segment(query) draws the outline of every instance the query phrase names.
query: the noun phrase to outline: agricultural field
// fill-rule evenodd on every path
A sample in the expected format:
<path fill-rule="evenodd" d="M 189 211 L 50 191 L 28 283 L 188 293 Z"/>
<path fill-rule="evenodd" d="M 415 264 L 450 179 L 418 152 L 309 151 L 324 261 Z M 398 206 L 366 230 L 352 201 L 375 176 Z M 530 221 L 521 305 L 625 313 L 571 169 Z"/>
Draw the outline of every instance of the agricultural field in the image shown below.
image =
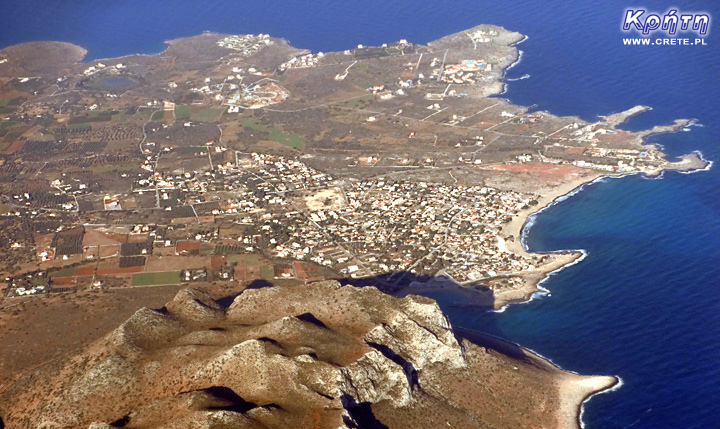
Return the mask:
<path fill-rule="evenodd" d="M 9 105 L 12 101 L 12 99 L 0 99 L 0 113 L 8 113 L 13 111 L 14 110 L 13 106 L 8 107 Z"/>
<path fill-rule="evenodd" d="M 88 123 L 77 123 L 75 124 L 68 124 L 67 126 L 68 130 L 77 131 L 88 131 L 92 128 L 90 124 Z"/>
<path fill-rule="evenodd" d="M 238 254 L 243 252 L 244 251 L 244 247 L 239 245 L 228 245 L 220 244 L 222 245 L 217 245 L 215 249 L 215 254 L 219 255 L 230 254 Z"/>
<path fill-rule="evenodd" d="M 185 146 L 179 148 L 179 152 L 185 154 L 198 154 L 208 151 L 207 147 L 203 146 Z"/>
<path fill-rule="evenodd" d="M 76 267 L 65 267 L 61 269 L 56 271 L 53 271 L 49 273 L 49 277 L 54 278 L 70 277 L 74 277 L 76 274 Z"/>
<path fill-rule="evenodd" d="M 132 286 L 141 286 L 164 285 L 180 284 L 180 271 L 170 271 L 168 272 L 136 273 L 132 278 Z"/>
<path fill-rule="evenodd" d="M 264 280 L 270 280 L 274 278 L 274 270 L 273 266 L 265 265 L 264 265 L 260 267 L 260 278 Z"/>
<path fill-rule="evenodd" d="M 193 119 L 202 122 L 217 122 L 225 111 L 225 108 L 208 108 L 199 111 L 191 116 Z"/>
<path fill-rule="evenodd" d="M 183 119 L 190 119 L 191 117 L 191 106 L 187 105 L 177 105 L 175 108 L 175 115 L 176 119 L 182 120 Z"/>
<path fill-rule="evenodd" d="M 271 140 L 289 147 L 297 149 L 301 149 L 305 140 L 301 136 L 294 134 L 290 134 L 283 132 L 280 128 L 263 124 L 252 118 L 245 118 L 241 120 L 241 124 L 243 127 L 252 129 L 261 132 L 268 133 L 268 138 Z"/>
<path fill-rule="evenodd" d="M 0 136 L 4 135 L 7 131 L 8 129 L 14 125 L 15 125 L 15 122 L 9 121 L 2 121 L 4 122 L 0 122 Z"/>
<path fill-rule="evenodd" d="M 132 171 L 138 168 L 137 165 L 133 164 L 117 165 L 119 164 L 112 164 L 108 165 L 100 166 L 93 168 L 93 173 L 98 174 L 102 174 L 110 172 L 125 172 Z"/>
<path fill-rule="evenodd" d="M 238 255 L 234 254 L 229 254 L 227 257 L 228 264 L 237 263 L 235 267 L 235 279 L 240 281 L 260 279 L 269 280 L 274 278 L 274 273 L 273 264 L 259 254 L 242 254 Z"/>

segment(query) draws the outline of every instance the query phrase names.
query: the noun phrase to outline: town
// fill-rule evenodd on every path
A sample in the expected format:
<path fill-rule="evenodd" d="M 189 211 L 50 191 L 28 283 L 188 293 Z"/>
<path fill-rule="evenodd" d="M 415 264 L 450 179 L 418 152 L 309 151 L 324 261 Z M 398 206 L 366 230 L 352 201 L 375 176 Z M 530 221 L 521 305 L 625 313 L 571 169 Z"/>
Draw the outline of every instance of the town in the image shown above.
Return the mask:
<path fill-rule="evenodd" d="M 338 180 L 299 161 L 273 155 L 234 153 L 237 164 L 229 162 L 216 168 L 175 176 L 155 175 L 155 184 L 161 187 L 161 201 L 167 201 L 175 191 L 181 191 L 186 198 L 166 208 L 167 216 L 157 216 L 152 223 L 98 225 L 93 222 L 94 212 L 81 212 L 75 204 L 64 203 L 46 216 L 57 217 L 59 212 L 76 220 L 59 226 L 57 232 L 34 236 L 35 254 L 41 269 L 9 279 L 8 296 L 48 293 L 54 289 L 64 290 L 85 283 L 93 287 L 145 284 L 152 281 L 168 283 L 206 280 L 208 275 L 217 280 L 243 280 L 246 274 L 242 255 L 255 254 L 266 261 L 264 277 L 309 280 L 308 272 L 317 271 L 316 266 L 325 266 L 339 276 L 362 277 L 386 275 L 386 282 L 399 284 L 404 273 L 432 276 L 440 274 L 461 283 L 515 275 L 534 268 L 541 256 L 521 257 L 505 251 L 501 228 L 517 212 L 536 202 L 531 196 L 476 186 L 456 186 L 386 180 L 382 178 L 358 181 Z M 54 186 L 77 199 L 87 187 L 83 184 L 69 186 L 56 179 Z M 181 259 L 177 266 L 186 266 L 185 258 L 199 264 L 189 269 L 169 271 L 153 271 Z M 123 199 L 103 196 L 104 210 L 113 210 Z M 139 179 L 138 186 L 146 185 L 149 179 Z M 139 186 L 135 192 L 153 191 Z M 219 199 L 229 193 L 234 196 L 230 199 Z M 44 268 L 44 263 L 61 269 Z M 7 214 L 20 216 L 20 211 Z"/>
<path fill-rule="evenodd" d="M 518 230 L 509 231 L 509 224 L 520 221 L 559 185 L 571 180 L 581 183 L 599 175 L 656 174 L 672 166 L 657 147 L 643 144 L 647 135 L 687 127 L 689 120 L 634 133 L 616 127 L 629 117 L 649 109 L 642 106 L 587 122 L 577 117 L 560 117 L 501 99 L 503 72 L 518 59 L 513 45 L 523 36 L 494 26 L 482 26 L 421 46 L 406 40 L 327 53 L 298 49 L 270 35 L 227 35 L 212 33 L 170 41 L 162 54 L 82 63 L 83 49 L 69 46 L 51 70 L 33 74 L 34 66 L 5 53 L 0 68 L 0 239 L 5 250 L 0 257 L 6 299 L 90 289 L 111 289 L 196 283 L 246 287 L 256 281 L 302 283 L 331 278 L 354 282 L 366 279 L 390 292 L 429 279 L 443 279 L 463 287 L 502 292 L 530 285 L 553 264 L 553 255 L 522 252 Z M 688 158 L 677 164 L 690 169 L 701 161 Z M 47 55 L 59 55 L 55 45 L 48 47 Z"/>

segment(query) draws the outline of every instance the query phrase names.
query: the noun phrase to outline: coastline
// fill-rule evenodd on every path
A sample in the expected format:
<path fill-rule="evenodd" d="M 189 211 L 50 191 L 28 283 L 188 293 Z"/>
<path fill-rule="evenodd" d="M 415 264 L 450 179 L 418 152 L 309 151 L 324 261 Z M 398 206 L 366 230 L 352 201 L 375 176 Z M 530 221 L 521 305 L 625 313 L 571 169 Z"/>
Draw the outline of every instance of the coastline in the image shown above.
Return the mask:
<path fill-rule="evenodd" d="M 705 160 L 701 153 L 694 152 L 683 156 L 676 162 L 666 161 L 660 170 L 651 172 L 636 172 L 624 174 L 612 174 L 586 169 L 577 177 L 552 187 L 544 189 L 539 192 L 538 204 L 517 213 L 513 218 L 501 231 L 500 235 L 505 237 L 512 236 L 515 240 L 505 240 L 505 246 L 509 252 L 523 256 L 535 256 L 539 255 L 550 256 L 551 260 L 533 270 L 513 274 L 523 278 L 523 284 L 519 287 L 507 290 L 496 291 L 490 290 L 486 291 L 472 287 L 473 282 L 459 283 L 441 276 L 425 282 L 414 282 L 394 292 L 393 295 L 400 297 L 412 294 L 420 295 L 438 293 L 450 293 L 458 296 L 462 306 L 470 306 L 483 307 L 492 311 L 501 312 L 511 304 L 520 304 L 529 302 L 539 295 L 550 295 L 550 291 L 541 286 L 552 275 L 581 261 L 588 255 L 584 249 L 572 249 L 544 252 L 532 252 L 527 249 L 526 240 L 529 229 L 534 223 L 535 217 L 548 208 L 576 194 L 589 185 L 606 178 L 621 178 L 626 176 L 639 174 L 650 179 L 659 178 L 666 171 L 674 171 L 684 174 L 707 170 L 712 167 L 712 161 Z"/>
<path fill-rule="evenodd" d="M 537 204 L 512 216 L 512 220 L 502 230 L 503 236 L 513 236 L 515 240 L 508 240 L 506 244 L 508 250 L 516 254 L 527 255 L 549 255 L 551 260 L 533 270 L 522 273 L 523 286 L 509 290 L 503 290 L 494 294 L 480 291 L 474 288 L 447 281 L 428 282 L 428 284 L 413 283 L 401 292 L 408 294 L 421 294 L 441 291 L 455 293 L 466 299 L 467 306 L 476 306 L 491 307 L 494 311 L 501 312 L 511 304 L 518 303 L 526 303 L 541 295 L 550 295 L 550 291 L 541 286 L 552 275 L 581 261 L 588 255 L 585 251 L 576 249 L 545 252 L 531 252 L 527 246 L 525 239 L 537 216 L 546 209 L 576 194 L 586 186 L 606 178 L 618 178 L 638 174 L 647 179 L 661 178 L 665 170 L 687 174 L 708 170 L 712 167 L 713 162 L 704 159 L 700 151 L 694 154 L 688 154 L 673 162 L 665 160 L 662 166 L 655 171 L 642 173 L 610 174 L 590 170 L 583 176 L 557 185 L 540 192 Z M 548 359 L 528 349 L 524 349 L 528 354 L 555 367 L 561 374 L 556 375 L 560 399 L 559 416 L 560 427 L 582 427 L 583 405 L 595 395 L 620 388 L 623 381 L 617 377 L 601 376 L 583 376 L 560 368 Z M 674 124 L 661 127 L 655 127 L 640 138 L 639 146 L 659 146 L 645 141 L 648 136 L 665 132 L 675 132 L 684 126 L 689 126 L 688 120 L 678 120 Z M 522 50 L 519 54 L 515 62 L 503 70 L 503 74 L 522 60 Z M 647 106 L 636 106 L 630 115 L 642 113 Z M 150 56 L 161 54 L 132 54 L 127 56 L 137 55 Z M 503 82 L 503 94 L 508 86 Z M 527 37 L 517 43 L 522 43 Z"/>
<path fill-rule="evenodd" d="M 538 204 L 516 214 L 500 233 L 504 236 L 512 235 L 516 239 L 512 241 L 506 240 L 506 247 L 509 252 L 525 256 L 542 255 L 551 256 L 552 260 L 538 267 L 534 271 L 519 273 L 525 280 L 521 287 L 499 292 L 483 291 L 460 284 L 451 280 L 435 279 L 422 283 L 414 282 L 395 292 L 394 295 L 402 297 L 411 294 L 422 294 L 440 292 L 448 292 L 459 295 L 462 299 L 463 305 L 480 306 L 496 311 L 503 311 L 508 305 L 529 302 L 536 294 L 549 294 L 548 290 L 541 287 L 541 283 L 549 276 L 580 261 L 587 254 L 581 250 L 569 250 L 553 252 L 528 252 L 524 244 L 524 232 L 527 225 L 532 225 L 532 220 L 536 215 L 552 205 L 577 192 L 584 186 L 606 176 L 598 172 L 589 171 L 586 175 L 559 185 L 547 191 L 537 200 Z"/>
<path fill-rule="evenodd" d="M 424 284 L 409 285 L 397 292 L 402 295 L 442 291 L 451 291 L 463 297 L 466 305 L 477 305 L 491 307 L 493 311 L 503 311 L 508 305 L 530 302 L 536 295 L 549 295 L 550 291 L 541 286 L 551 275 L 579 262 L 588 255 L 583 249 L 571 249 L 547 252 L 530 252 L 526 247 L 527 232 L 532 225 L 536 216 L 544 210 L 582 190 L 585 186 L 607 177 L 617 178 L 637 174 L 650 178 L 658 178 L 667 170 L 686 174 L 711 169 L 713 162 L 703 159 L 702 153 L 696 151 L 682 156 L 676 161 L 668 161 L 665 153 L 661 152 L 664 162 L 657 171 L 634 172 L 625 174 L 613 174 L 587 169 L 582 176 L 539 192 L 538 204 L 516 214 L 513 218 L 501 231 L 503 237 L 513 236 L 514 240 L 505 240 L 507 251 L 524 256 L 539 255 L 551 256 L 552 260 L 530 272 L 519 273 L 524 280 L 521 287 L 487 294 L 454 282 L 428 282 Z M 640 148 L 647 147 L 658 149 L 657 145 L 647 141 L 649 137 L 659 134 L 673 133 L 696 122 L 696 119 L 677 119 L 672 124 L 655 126 L 650 129 L 638 132 L 635 142 Z M 613 129 L 624 123 L 633 116 L 652 110 L 652 106 L 638 105 L 629 109 L 605 115 L 599 115 L 598 120 L 607 122 Z M 514 57 L 501 71 L 502 90 L 494 96 L 503 96 L 507 91 L 507 72 L 522 61 L 523 51 L 516 47 L 528 39 L 527 34 L 509 45 L 514 48 Z"/>
<path fill-rule="evenodd" d="M 539 294 L 550 294 L 549 290 L 543 288 L 541 284 L 553 274 L 579 262 L 587 256 L 587 252 L 581 249 L 577 249 L 554 252 L 530 252 L 526 246 L 526 237 L 534 222 L 534 218 L 546 209 L 578 193 L 588 185 L 607 178 L 620 178 L 631 175 L 639 174 L 644 177 L 657 178 L 665 171 L 676 171 L 683 174 L 709 170 L 714 163 L 704 158 L 701 152 L 696 152 L 681 157 L 676 162 L 666 161 L 659 171 L 649 173 L 609 174 L 593 170 L 586 170 L 584 174 L 574 180 L 567 181 L 543 192 L 536 205 L 520 212 L 502 229 L 501 234 L 516 237 L 513 241 L 505 240 L 507 250 L 521 255 L 540 254 L 553 256 L 553 260 L 537 269 L 535 273 L 525 275 L 525 281 L 522 287 L 496 294 L 486 293 L 447 280 L 437 285 L 433 281 L 423 284 L 411 284 L 399 292 L 403 295 L 439 292 L 450 292 L 458 295 L 464 299 L 463 306 L 480 306 L 491 307 L 491 311 L 501 312 L 511 304 L 529 302 Z M 482 338 L 485 343 L 491 341 L 494 346 L 505 344 L 506 348 L 511 346 L 522 349 L 528 358 L 535 362 L 538 366 L 555 372 L 559 402 L 557 417 L 559 428 L 583 428 L 584 404 L 597 395 L 619 389 L 623 384 L 622 379 L 616 376 L 587 376 L 563 369 L 550 360 L 531 350 L 494 336 L 456 327 L 461 332 L 472 332 L 475 338 Z"/>
<path fill-rule="evenodd" d="M 556 186 L 551 190 L 543 193 L 536 206 L 520 212 L 505 226 L 501 232 L 504 236 L 515 236 L 515 241 L 506 241 L 506 247 L 510 252 L 524 256 L 537 255 L 551 255 L 553 260 L 529 273 L 522 273 L 525 281 L 522 287 L 506 291 L 502 291 L 496 294 L 492 310 L 501 311 L 509 304 L 529 302 L 537 294 L 550 294 L 547 289 L 542 288 L 541 284 L 551 275 L 581 261 L 588 254 L 582 249 L 571 249 L 548 252 L 530 252 L 526 246 L 526 239 L 529 229 L 532 225 L 536 216 L 546 209 L 578 193 L 586 186 L 606 178 L 621 178 L 627 176 L 639 174 L 645 177 L 656 178 L 666 171 L 674 171 L 685 174 L 701 171 L 707 171 L 714 163 L 703 158 L 702 153 L 694 152 L 682 156 L 675 162 L 666 161 L 660 170 L 651 173 L 637 172 L 625 174 L 607 174 L 592 170 L 587 170 L 585 175 Z"/>
<path fill-rule="evenodd" d="M 578 192 L 585 186 L 605 176 L 601 173 L 588 170 L 585 175 L 559 185 L 546 192 L 537 200 L 538 204 L 520 212 L 505 226 L 501 232 L 504 236 L 513 236 L 515 240 L 506 242 L 506 247 L 510 252 L 524 256 L 541 255 L 548 255 L 552 257 L 551 261 L 539 267 L 533 272 L 524 273 L 525 282 L 521 288 L 498 292 L 492 308 L 497 311 L 513 303 L 526 302 L 532 299 L 533 295 L 539 293 L 548 294 L 547 290 L 539 286 L 548 276 L 577 262 L 586 255 L 582 250 L 576 249 L 551 252 L 529 252 L 525 244 L 526 231 L 531 226 L 535 217 L 544 210 Z"/>
<path fill-rule="evenodd" d="M 563 370 L 559 368 L 557 369 L 563 372 L 558 381 L 558 389 L 560 401 L 560 405 L 558 411 L 558 427 L 567 428 L 585 427 L 582 419 L 584 404 L 596 395 L 601 394 L 619 388 L 622 384 L 622 380 L 614 376 L 585 376 Z"/>
<path fill-rule="evenodd" d="M 552 373 L 556 380 L 555 388 L 557 389 L 559 404 L 557 412 L 557 428 L 579 428 L 584 427 L 582 419 L 584 404 L 594 396 L 609 391 L 619 388 L 622 384 L 622 380 L 615 376 L 599 376 L 595 375 L 587 376 L 563 369 L 547 358 L 532 350 L 498 337 L 488 334 L 462 328 L 454 328 L 460 335 L 474 343 L 491 348 L 512 358 L 521 359 L 541 369 Z"/>
<path fill-rule="evenodd" d="M 526 41 L 530 37 L 524 34 L 523 37 L 515 42 L 510 44 L 511 47 L 515 48 L 514 59 L 506 66 L 501 69 L 501 75 L 499 81 L 502 85 L 502 90 L 494 96 L 500 96 L 504 95 L 507 91 L 508 81 L 507 76 L 507 72 L 516 66 L 522 61 L 523 51 L 517 48 L 517 44 L 518 45 Z"/>

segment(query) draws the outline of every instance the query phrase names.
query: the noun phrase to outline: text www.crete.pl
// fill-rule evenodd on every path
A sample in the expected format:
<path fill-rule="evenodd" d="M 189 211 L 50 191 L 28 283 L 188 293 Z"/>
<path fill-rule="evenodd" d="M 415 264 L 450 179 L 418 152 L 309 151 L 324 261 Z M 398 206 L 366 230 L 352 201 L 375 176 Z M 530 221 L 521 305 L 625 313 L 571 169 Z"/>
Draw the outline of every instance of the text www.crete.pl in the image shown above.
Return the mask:
<path fill-rule="evenodd" d="M 684 46 L 707 45 L 706 40 L 704 39 L 673 38 L 660 38 L 656 39 L 646 38 L 623 38 L 623 45 L 641 45 L 664 46 Z"/>

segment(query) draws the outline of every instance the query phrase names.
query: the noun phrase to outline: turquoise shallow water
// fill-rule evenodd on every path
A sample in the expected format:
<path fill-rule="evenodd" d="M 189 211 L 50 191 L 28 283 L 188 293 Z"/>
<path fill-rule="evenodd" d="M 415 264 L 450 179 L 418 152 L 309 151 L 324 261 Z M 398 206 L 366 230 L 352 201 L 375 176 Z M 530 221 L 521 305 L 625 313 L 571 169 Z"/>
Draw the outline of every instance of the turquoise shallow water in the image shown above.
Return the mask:
<path fill-rule="evenodd" d="M 659 180 L 631 177 L 601 181 L 539 215 L 527 238 L 529 247 L 536 250 L 587 249 L 587 259 L 555 275 L 544 284 L 552 293 L 528 304 L 512 306 L 500 314 L 463 310 L 447 305 L 443 296 L 438 297 L 454 323 L 508 338 L 541 353 L 563 367 L 583 373 L 620 375 L 625 383 L 620 390 L 598 396 L 587 404 L 584 419 L 589 428 L 716 428 L 716 398 L 720 397 L 720 249 L 720 173 L 717 168 L 694 174 L 667 173 Z M 162 51 L 164 40 L 209 30 L 232 33 L 267 33 L 289 39 L 295 46 L 321 51 L 345 49 L 360 44 L 373 45 L 405 38 L 417 42 L 426 42 L 481 23 L 493 23 L 530 35 L 522 45 L 522 61 L 509 72 L 510 77 L 531 77 L 510 82 L 506 96 L 514 102 L 561 114 L 577 114 L 588 120 L 642 103 L 654 109 L 632 119 L 626 126 L 631 129 L 643 129 L 681 117 L 698 118 L 703 126 L 672 135 L 653 136 L 650 141 L 662 144 L 671 156 L 699 150 L 710 160 L 719 160 L 720 31 L 711 28 L 706 47 L 623 47 L 620 20 L 627 1 L 594 2 L 587 0 L 560 3 L 508 1 L 502 2 L 460 0 L 456 2 L 404 1 L 387 2 L 275 1 L 258 2 L 238 1 L 193 2 L 161 0 L 153 2 L 76 1 L 71 3 L 33 0 L 0 3 L 0 46 L 31 40 L 66 40 L 88 47 L 92 58 Z M 704 10 L 720 18 L 720 5 L 713 1 L 674 1 L 679 10 Z M 652 0 L 642 4 L 662 12 L 669 4 Z"/>

